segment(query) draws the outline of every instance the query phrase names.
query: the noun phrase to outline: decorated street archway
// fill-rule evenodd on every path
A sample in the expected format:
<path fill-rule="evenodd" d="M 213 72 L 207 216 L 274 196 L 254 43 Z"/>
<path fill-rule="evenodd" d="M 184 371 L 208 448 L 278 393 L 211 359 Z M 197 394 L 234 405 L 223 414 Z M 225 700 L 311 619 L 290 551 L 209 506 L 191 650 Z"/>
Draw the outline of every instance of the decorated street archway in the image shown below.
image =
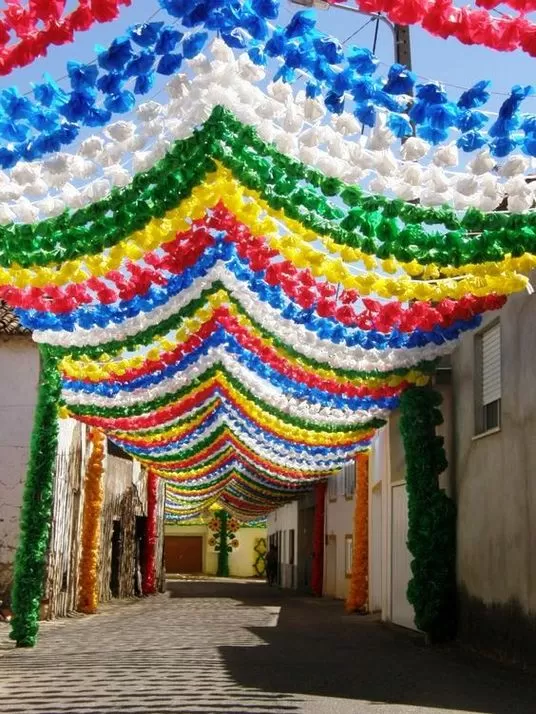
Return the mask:
<path fill-rule="evenodd" d="M 439 360 L 449 354 L 462 334 L 479 326 L 483 312 L 500 308 L 509 294 L 529 288 L 528 275 L 535 264 L 534 188 L 525 175 L 536 152 L 536 121 L 519 108 L 528 90 L 515 86 L 495 120 L 481 110 L 489 98 L 487 82 L 480 82 L 453 101 L 439 83 L 418 84 L 412 73 L 397 64 L 381 75 L 377 60 L 367 48 L 348 48 L 317 30 L 313 12 L 298 12 L 287 25 L 279 25 L 277 0 L 160 0 L 163 18 L 135 26 L 98 53 L 96 64 L 68 63 L 69 90 L 46 78 L 27 97 L 14 88 L 1 91 L 0 162 L 3 168 L 0 240 L 0 293 L 39 345 L 43 365 L 26 488 L 14 596 L 13 638 L 21 645 L 34 644 L 50 520 L 58 415 L 77 418 L 107 436 L 167 483 L 167 510 L 175 520 L 187 519 L 216 504 L 243 522 L 256 519 L 328 477 L 369 447 L 375 431 L 402 402 L 410 495 L 421 534 L 409 533 L 415 561 L 413 595 L 422 629 L 439 635 L 452 627 L 444 610 L 454 583 L 454 512 L 437 485 L 443 455 L 434 433 L 438 406 L 428 385 Z M 157 75 L 170 75 L 166 101 L 144 100 Z M 432 12 L 399 19 L 430 26 Z M 456 171 L 459 151 L 471 154 L 469 165 Z M 386 10 L 385 3 L 359 3 L 366 11 Z M 100 127 L 94 135 L 76 141 L 83 127 Z M 532 54 L 529 41 L 520 35 L 517 42 Z"/>

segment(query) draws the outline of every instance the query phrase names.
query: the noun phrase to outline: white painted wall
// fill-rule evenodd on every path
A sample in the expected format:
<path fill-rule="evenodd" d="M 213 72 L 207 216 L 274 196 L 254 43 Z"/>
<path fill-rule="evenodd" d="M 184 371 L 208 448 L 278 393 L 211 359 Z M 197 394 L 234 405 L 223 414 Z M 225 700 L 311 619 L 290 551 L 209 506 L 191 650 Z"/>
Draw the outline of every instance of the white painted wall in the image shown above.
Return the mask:
<path fill-rule="evenodd" d="M 39 368 L 39 357 L 37 349 L 29 337 L 24 336 L 0 337 L 0 598 L 10 586 L 12 578 L 12 565 L 17 544 L 21 501 L 29 450 L 29 446 L 36 398 Z"/>
<path fill-rule="evenodd" d="M 280 570 L 281 587 L 296 587 L 297 581 L 298 535 L 298 501 L 296 500 L 270 513 L 267 518 L 267 524 L 268 542 L 269 544 L 269 537 L 281 531 L 281 545 L 279 556 L 281 565 Z M 291 564 L 292 559 L 289 546 L 290 542 L 290 538 L 289 534 L 290 530 L 294 530 L 294 548 L 293 555 L 294 565 Z"/>
<path fill-rule="evenodd" d="M 342 471 L 339 475 L 329 477 L 334 480 L 334 484 L 326 489 L 325 506 L 325 529 L 326 543 L 324 551 L 324 580 L 323 595 L 345 600 L 348 593 L 350 581 L 350 577 L 346 575 L 346 536 L 353 537 L 354 502 L 355 496 L 346 494 L 344 475 Z"/>

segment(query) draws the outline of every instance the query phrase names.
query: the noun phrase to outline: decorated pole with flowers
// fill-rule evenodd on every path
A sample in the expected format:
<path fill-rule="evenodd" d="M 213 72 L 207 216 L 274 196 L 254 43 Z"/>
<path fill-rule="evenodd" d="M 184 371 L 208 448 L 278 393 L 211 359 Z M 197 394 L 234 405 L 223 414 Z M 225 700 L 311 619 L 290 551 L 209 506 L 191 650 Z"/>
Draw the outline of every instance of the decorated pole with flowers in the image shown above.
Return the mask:
<path fill-rule="evenodd" d="M 39 627 L 38 623 L 52 518 L 54 473 L 58 439 L 58 405 L 61 383 L 56 361 L 45 348 L 41 348 L 40 380 L 31 441 L 29 461 L 24 489 L 20 526 L 20 539 L 15 558 L 14 581 L 12 596 L 13 614 L 10 637 L 20 647 L 34 647 Z"/>
<path fill-rule="evenodd" d="M 218 555 L 217 576 L 222 577 L 229 577 L 229 555 L 233 549 L 238 547 L 239 543 L 235 536 L 235 532 L 239 527 L 238 521 L 234 518 L 230 517 L 226 510 L 220 509 L 215 512 L 214 517 L 209 523 L 209 528 L 214 534 L 209 541 L 209 545 L 212 545 Z"/>
<path fill-rule="evenodd" d="M 456 508 L 454 503 L 439 486 L 438 477 L 448 467 L 443 444 L 443 437 L 436 435 L 436 427 L 444 421 L 439 408 L 442 401 L 441 395 L 430 387 L 419 387 L 406 390 L 401 399 L 401 415 L 400 426 L 405 452 L 409 518 L 408 531 L 408 547 L 413 557 L 411 568 L 413 575 L 408 585 L 407 596 L 415 611 L 415 625 L 433 641 L 446 640 L 454 635 L 456 626 Z"/>
<path fill-rule="evenodd" d="M 347 612 L 366 611 L 368 599 L 368 493 L 369 459 L 368 451 L 357 454 L 356 463 L 357 468 L 356 475 L 356 489 L 354 505 L 353 547 L 352 556 L 352 570 L 349 591 L 345 606 Z"/>
<path fill-rule="evenodd" d="M 90 439 L 92 443 L 92 451 L 87 464 L 84 486 L 85 492 L 82 531 L 82 552 L 79 569 L 79 585 L 78 610 L 86 614 L 92 614 L 97 611 L 98 601 L 98 580 L 97 576 L 99 561 L 100 525 L 103 503 L 103 491 L 102 482 L 104 471 L 105 439 L 104 433 L 97 429 L 92 429 L 90 433 Z"/>
<path fill-rule="evenodd" d="M 147 595 L 156 593 L 156 556 L 157 534 L 157 506 L 158 484 L 158 477 L 153 470 L 149 470 L 147 477 L 147 510 L 146 529 L 145 546 L 143 554 L 142 583 L 142 591 L 144 595 Z"/>
<path fill-rule="evenodd" d="M 313 553 L 311 583 L 311 588 L 314 595 L 321 596 L 323 588 L 323 570 L 324 548 L 324 529 L 326 480 L 315 484 L 315 502 L 313 532 Z"/>

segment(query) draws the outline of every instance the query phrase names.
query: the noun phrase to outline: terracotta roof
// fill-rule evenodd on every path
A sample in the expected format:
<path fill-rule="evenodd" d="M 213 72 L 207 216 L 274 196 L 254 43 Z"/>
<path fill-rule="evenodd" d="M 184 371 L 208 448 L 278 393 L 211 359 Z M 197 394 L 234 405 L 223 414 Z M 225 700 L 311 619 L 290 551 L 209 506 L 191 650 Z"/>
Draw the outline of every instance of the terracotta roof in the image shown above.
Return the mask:
<path fill-rule="evenodd" d="M 4 301 L 0 300 L 0 334 L 13 335 L 23 335 L 30 334 L 29 330 L 22 328 L 18 319 Z"/>

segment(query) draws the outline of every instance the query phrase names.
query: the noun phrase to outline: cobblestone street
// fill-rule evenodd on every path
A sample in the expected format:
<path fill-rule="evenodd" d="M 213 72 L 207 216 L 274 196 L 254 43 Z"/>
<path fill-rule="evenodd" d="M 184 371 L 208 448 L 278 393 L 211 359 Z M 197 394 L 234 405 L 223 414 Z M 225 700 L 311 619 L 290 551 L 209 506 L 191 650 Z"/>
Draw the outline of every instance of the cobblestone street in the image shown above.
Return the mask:
<path fill-rule="evenodd" d="M 426 649 L 419 637 L 378 624 L 373 618 L 344 615 L 342 603 L 298 597 L 254 582 L 170 581 L 167 593 L 150 599 L 109 605 L 99 615 L 44 623 L 37 648 L 33 650 L 8 649 L 5 624 L 0 627 L 0 714 L 135 714 L 208 713 L 236 714 L 315 713 L 344 714 L 417 714 L 455 712 L 498 714 L 535 714 L 536 685 L 533 678 L 454 648 Z"/>

